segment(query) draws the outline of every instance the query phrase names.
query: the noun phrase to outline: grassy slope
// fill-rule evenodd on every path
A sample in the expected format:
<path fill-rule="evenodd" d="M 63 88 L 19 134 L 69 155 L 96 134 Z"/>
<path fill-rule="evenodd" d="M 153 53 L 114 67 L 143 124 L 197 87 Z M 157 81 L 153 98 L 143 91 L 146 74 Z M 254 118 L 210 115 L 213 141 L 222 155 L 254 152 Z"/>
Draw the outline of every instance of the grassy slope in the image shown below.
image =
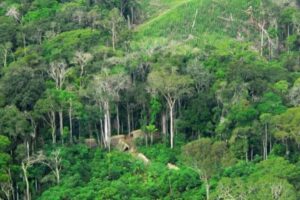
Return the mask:
<path fill-rule="evenodd" d="M 245 11 L 251 6 L 255 9 L 259 6 L 260 0 L 217 0 L 219 1 L 211 0 L 180 0 L 182 1 L 177 1 L 167 4 L 168 1 L 163 1 L 168 5 L 166 9 L 162 11 L 159 15 L 155 15 L 150 19 L 136 28 L 136 34 L 135 36 L 136 40 L 143 40 L 147 37 L 165 37 L 175 39 L 180 39 L 187 38 L 190 34 L 196 37 L 200 37 L 204 34 L 208 34 L 210 35 L 214 34 L 233 37 L 236 37 L 238 32 L 244 32 L 242 24 L 239 20 L 246 21 L 248 17 Z M 228 22 L 221 18 L 231 18 L 232 15 L 233 20 L 232 22 Z"/>

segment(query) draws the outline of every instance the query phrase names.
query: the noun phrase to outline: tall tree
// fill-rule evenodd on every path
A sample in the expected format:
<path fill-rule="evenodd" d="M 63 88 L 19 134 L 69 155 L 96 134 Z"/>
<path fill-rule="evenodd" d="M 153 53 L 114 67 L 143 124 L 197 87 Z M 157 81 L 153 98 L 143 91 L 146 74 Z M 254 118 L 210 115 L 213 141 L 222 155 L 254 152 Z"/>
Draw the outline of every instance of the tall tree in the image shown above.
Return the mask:
<path fill-rule="evenodd" d="M 0 46 L 0 51 L 2 55 L 3 63 L 3 67 L 7 67 L 7 65 L 9 54 L 12 48 L 12 44 L 11 42 L 7 42 L 1 45 Z"/>
<path fill-rule="evenodd" d="M 190 92 L 192 81 L 190 77 L 185 75 L 179 75 L 176 71 L 172 70 L 169 72 L 166 70 L 157 70 L 150 73 L 148 78 L 148 82 L 151 88 L 159 93 L 166 99 L 169 110 L 170 124 L 170 145 L 172 149 L 174 146 L 174 110 L 175 104 L 177 100 Z"/>
<path fill-rule="evenodd" d="M 56 113 L 58 110 L 58 104 L 55 98 L 55 92 L 52 90 L 47 90 L 45 93 L 45 97 L 38 100 L 36 104 L 34 109 L 38 116 L 44 120 L 50 127 L 51 130 L 52 144 L 55 144 L 56 142 L 56 131 L 57 127 L 56 120 Z"/>
<path fill-rule="evenodd" d="M 108 28 L 109 28 L 111 34 L 111 38 L 112 46 L 113 50 L 115 51 L 117 40 L 118 42 L 118 35 L 120 32 L 120 28 L 121 28 L 124 21 L 124 19 L 119 10 L 120 9 L 114 8 L 109 12 L 109 14 L 108 18 L 104 21 L 104 25 Z"/>
<path fill-rule="evenodd" d="M 7 200 L 9 200 L 13 192 L 13 186 L 12 179 L 10 171 L 11 157 L 8 153 L 8 148 L 10 144 L 10 140 L 6 136 L 2 135 L 0 135 L 0 179 L 0 199 L 3 193 Z"/>
<path fill-rule="evenodd" d="M 88 63 L 89 62 L 91 61 L 93 57 L 92 54 L 86 52 L 78 51 L 76 51 L 74 56 L 73 61 L 75 64 L 79 65 L 80 69 L 80 87 L 82 87 L 83 77 L 85 73 L 85 68 Z"/>
<path fill-rule="evenodd" d="M 54 80 L 56 89 L 61 91 L 63 88 L 63 87 L 67 73 L 67 65 L 65 61 L 55 61 L 50 63 L 50 68 L 48 72 L 50 77 Z M 60 133 L 62 141 L 63 142 L 63 132 L 64 127 L 63 122 L 63 108 L 62 104 L 59 108 L 58 115 L 59 113 L 59 123 Z"/>
<path fill-rule="evenodd" d="M 194 170 L 199 174 L 200 179 L 204 181 L 206 188 L 206 199 L 209 200 L 210 198 L 210 179 L 220 171 L 226 165 L 230 164 L 231 160 L 230 154 L 228 152 L 227 146 L 225 142 L 214 142 L 208 138 L 203 138 L 189 143 L 183 147 L 182 151 L 185 162 Z"/>
<path fill-rule="evenodd" d="M 106 71 L 105 71 L 100 74 L 101 75 L 95 77 L 93 82 L 94 98 L 99 101 L 99 102 L 104 113 L 104 143 L 106 147 L 110 150 L 111 126 L 111 113 L 110 106 L 111 102 L 114 102 L 118 100 L 120 91 L 128 87 L 129 81 L 129 79 L 125 74 L 121 73 L 114 74 L 110 74 Z"/>

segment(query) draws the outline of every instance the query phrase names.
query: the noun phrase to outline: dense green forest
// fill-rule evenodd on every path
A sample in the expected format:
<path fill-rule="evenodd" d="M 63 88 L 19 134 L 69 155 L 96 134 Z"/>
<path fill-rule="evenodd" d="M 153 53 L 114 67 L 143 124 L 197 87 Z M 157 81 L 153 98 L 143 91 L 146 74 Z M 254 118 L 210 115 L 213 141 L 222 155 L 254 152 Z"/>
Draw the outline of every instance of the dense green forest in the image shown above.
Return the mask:
<path fill-rule="evenodd" d="M 158 199 L 173 200 L 296 200 L 300 199 L 300 0 L 0 0 L 0 200 L 153 200 Z"/>

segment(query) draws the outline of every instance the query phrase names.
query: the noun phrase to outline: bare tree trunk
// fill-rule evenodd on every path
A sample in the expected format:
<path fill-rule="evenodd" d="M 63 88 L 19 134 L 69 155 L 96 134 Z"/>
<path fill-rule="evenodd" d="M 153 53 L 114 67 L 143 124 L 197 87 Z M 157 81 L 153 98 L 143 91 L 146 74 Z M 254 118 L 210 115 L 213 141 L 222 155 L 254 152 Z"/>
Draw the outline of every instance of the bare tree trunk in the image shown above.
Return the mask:
<path fill-rule="evenodd" d="M 167 133 L 167 128 L 166 121 L 167 123 L 166 118 L 166 114 L 164 111 L 162 114 L 162 132 L 164 135 L 165 137 Z"/>
<path fill-rule="evenodd" d="M 132 6 L 131 8 L 131 22 L 133 25 L 134 21 L 134 10 Z"/>
<path fill-rule="evenodd" d="M 15 191 L 13 184 L 14 183 L 11 183 L 12 191 L 12 200 L 16 200 Z"/>
<path fill-rule="evenodd" d="M 105 146 L 105 142 L 104 142 L 104 130 L 103 129 L 105 128 L 103 127 L 103 122 L 102 122 L 102 119 L 100 118 L 99 122 L 100 121 L 100 131 L 101 131 L 101 139 L 105 147 L 107 147 Z M 102 144 L 102 143 L 101 144 Z M 102 145 L 101 145 L 102 146 Z"/>
<path fill-rule="evenodd" d="M 60 129 L 60 133 L 62 145 L 64 142 L 63 140 L 64 140 L 63 136 L 64 138 L 63 131 L 63 112 L 61 109 L 59 112 L 59 117 Z"/>
<path fill-rule="evenodd" d="M 119 108 L 117 104 L 116 106 L 117 120 L 116 118 L 117 122 L 117 133 L 119 136 L 120 132 L 120 126 L 119 113 Z"/>
<path fill-rule="evenodd" d="M 104 113 L 105 111 L 104 118 L 104 126 L 105 140 L 106 146 L 109 150 L 110 152 L 110 142 L 111 132 L 110 117 L 109 106 L 109 102 L 104 102 Z"/>
<path fill-rule="evenodd" d="M 72 103 L 70 99 L 69 112 L 69 123 L 70 129 L 69 127 L 70 131 L 69 129 L 70 138 L 70 142 L 72 145 L 73 141 L 73 132 L 72 117 Z"/>
<path fill-rule="evenodd" d="M 81 71 L 80 72 L 80 89 L 82 86 L 82 82 L 84 71 L 84 66 L 82 63 L 80 66 Z"/>
<path fill-rule="evenodd" d="M 115 51 L 115 36 L 116 38 L 115 33 L 116 35 L 115 30 L 115 24 L 113 21 L 112 26 L 112 31 L 111 29 L 112 33 L 112 43 L 113 51 Z"/>
<path fill-rule="evenodd" d="M 279 49 L 279 39 L 278 32 L 279 34 L 278 27 L 278 22 L 276 21 L 275 27 L 277 35 L 276 33 L 276 52 L 275 50 L 276 55 L 278 55 Z"/>
<path fill-rule="evenodd" d="M 210 198 L 210 188 L 209 181 L 207 177 L 204 178 L 204 179 L 206 190 L 206 200 L 209 200 Z"/>
<path fill-rule="evenodd" d="M 35 178 L 35 191 L 38 192 L 38 185 L 37 178 Z"/>
<path fill-rule="evenodd" d="M 131 112 L 131 127 L 133 131 L 135 129 L 134 118 L 133 114 L 133 110 L 131 110 L 130 114 Z"/>
<path fill-rule="evenodd" d="M 268 155 L 268 131 L 267 124 L 265 124 L 265 133 L 263 147 L 264 155 L 263 153 L 264 160 L 267 160 L 268 156 L 267 153 Z"/>
<path fill-rule="evenodd" d="M 171 149 L 173 149 L 174 145 L 174 129 L 173 114 L 174 104 L 170 104 L 169 106 L 170 112 L 169 110 L 170 114 L 169 112 L 170 118 L 170 139 Z"/>
<path fill-rule="evenodd" d="M 127 17 L 128 28 L 130 31 L 131 27 L 130 16 L 128 14 Z"/>
<path fill-rule="evenodd" d="M 260 49 L 261 53 L 261 56 L 263 56 L 263 48 L 264 42 L 264 38 L 263 25 L 261 25 L 261 51 Z"/>
<path fill-rule="evenodd" d="M 52 136 L 52 144 L 56 144 L 56 136 L 55 129 L 56 128 L 52 127 L 52 134 L 51 132 Z"/>
<path fill-rule="evenodd" d="M 55 171 L 57 183 L 58 185 L 60 182 L 60 172 L 58 166 L 56 166 Z"/>
<path fill-rule="evenodd" d="M 290 26 L 288 25 L 287 30 L 288 38 L 290 35 Z M 287 44 L 288 52 L 290 52 L 289 44 L 288 46 Z"/>
<path fill-rule="evenodd" d="M 16 189 L 16 200 L 19 200 L 19 188 L 17 184 Z"/>
<path fill-rule="evenodd" d="M 9 169 L 9 174 L 11 187 L 12 199 L 15 200 L 16 199 L 15 194 L 15 190 L 13 184 L 12 176 L 10 168 Z"/>
<path fill-rule="evenodd" d="M 52 112 L 51 110 L 50 117 L 51 130 L 52 138 L 52 143 L 55 144 L 56 144 L 56 124 L 55 120 L 56 122 L 55 112 Z"/>
<path fill-rule="evenodd" d="M 127 124 L 128 134 L 132 133 L 131 132 L 131 127 L 130 124 L 131 126 L 130 117 L 130 110 L 128 102 L 127 103 Z"/>
<path fill-rule="evenodd" d="M 30 151 L 29 142 L 27 138 L 26 140 L 26 147 L 27 159 L 29 159 L 30 155 Z"/>
<path fill-rule="evenodd" d="M 146 147 L 148 147 L 148 133 L 145 134 L 145 139 Z"/>
<path fill-rule="evenodd" d="M 290 155 L 289 154 L 288 140 L 286 138 L 285 140 L 286 152 L 286 156 Z"/>
<path fill-rule="evenodd" d="M 30 193 L 29 182 L 27 172 L 27 168 L 25 166 L 24 162 L 22 162 L 22 168 L 25 182 L 26 186 L 26 200 L 31 200 Z"/>
<path fill-rule="evenodd" d="M 3 66 L 6 67 L 7 65 L 7 58 L 8 50 L 6 49 L 5 48 L 4 53 Z"/>
<path fill-rule="evenodd" d="M 272 136 L 270 134 L 269 141 L 269 152 L 271 152 L 272 148 Z"/>
<path fill-rule="evenodd" d="M 151 143 L 151 147 L 153 144 L 153 134 L 155 133 L 151 133 L 150 137 Z"/>

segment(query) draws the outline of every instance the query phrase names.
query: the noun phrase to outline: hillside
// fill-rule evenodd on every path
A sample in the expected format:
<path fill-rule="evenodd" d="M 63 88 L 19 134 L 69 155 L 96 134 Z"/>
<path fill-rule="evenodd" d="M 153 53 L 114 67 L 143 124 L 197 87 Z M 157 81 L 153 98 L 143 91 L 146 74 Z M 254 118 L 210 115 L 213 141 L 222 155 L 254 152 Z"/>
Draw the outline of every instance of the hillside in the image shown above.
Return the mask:
<path fill-rule="evenodd" d="M 95 200 L 144 200 L 161 199 L 192 200 L 196 199 L 217 200 L 300 200 L 300 138 L 299 134 L 300 106 L 300 0 L 43 0 L 1 0 L 0 5 L 0 199 L 9 200 Z"/>

